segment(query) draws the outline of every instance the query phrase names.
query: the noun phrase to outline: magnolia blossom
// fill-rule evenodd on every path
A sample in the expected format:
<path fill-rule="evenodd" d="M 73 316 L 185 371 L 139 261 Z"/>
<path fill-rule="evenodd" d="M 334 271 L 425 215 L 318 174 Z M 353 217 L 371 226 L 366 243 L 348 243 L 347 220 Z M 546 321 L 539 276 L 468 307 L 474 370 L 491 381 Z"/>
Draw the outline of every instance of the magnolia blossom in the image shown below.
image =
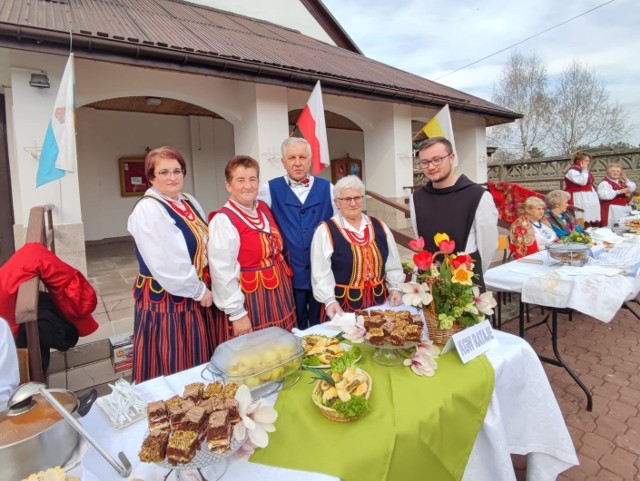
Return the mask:
<path fill-rule="evenodd" d="M 430 304 L 433 298 L 429 292 L 428 285 L 425 283 L 419 284 L 414 282 L 400 284 L 403 293 L 402 300 L 403 304 L 420 307 Z"/>
<path fill-rule="evenodd" d="M 480 289 L 476 286 L 472 287 L 472 292 L 474 296 L 474 301 L 477 307 L 480 312 L 486 315 L 491 315 L 494 313 L 493 309 L 497 304 L 496 300 L 493 297 L 493 293 L 489 291 L 480 294 Z"/>
<path fill-rule="evenodd" d="M 361 343 L 365 340 L 366 331 L 364 324 L 364 320 L 363 316 L 356 316 L 352 313 L 348 313 L 343 316 L 336 316 L 331 322 L 342 330 L 345 339 L 355 343 Z"/>
<path fill-rule="evenodd" d="M 242 384 L 237 391 L 235 397 L 238 402 L 238 410 L 241 420 L 235 425 L 233 436 L 238 441 L 246 440 L 240 450 L 243 454 L 251 454 L 256 447 L 265 448 L 268 444 L 268 432 L 274 432 L 275 428 L 273 424 L 276 420 L 278 415 L 274 408 L 263 399 L 253 402 L 252 396 L 250 390 L 246 385 Z"/>
<path fill-rule="evenodd" d="M 416 347 L 416 351 L 411 359 L 405 359 L 402 363 L 406 366 L 410 366 L 413 372 L 418 375 L 427 376 L 433 376 L 438 366 L 436 360 L 440 351 L 437 347 L 433 345 L 433 341 L 430 340 L 419 343 Z"/>
<path fill-rule="evenodd" d="M 424 340 L 416 345 L 416 351 L 422 354 L 427 355 L 431 357 L 438 357 L 440 350 L 438 346 L 434 345 L 433 340 Z"/>

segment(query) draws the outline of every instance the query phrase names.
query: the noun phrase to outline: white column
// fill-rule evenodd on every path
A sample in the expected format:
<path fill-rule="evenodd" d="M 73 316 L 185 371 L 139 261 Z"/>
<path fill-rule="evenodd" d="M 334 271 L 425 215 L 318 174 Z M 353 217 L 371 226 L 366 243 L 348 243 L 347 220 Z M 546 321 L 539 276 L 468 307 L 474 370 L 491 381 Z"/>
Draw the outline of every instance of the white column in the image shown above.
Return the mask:
<path fill-rule="evenodd" d="M 485 183 L 487 179 L 486 133 L 486 127 L 484 119 L 480 116 L 475 115 L 453 114 L 452 119 L 457 152 L 459 157 L 459 164 L 457 168 L 457 172 L 465 175 L 470 179 L 478 183 Z"/>
<path fill-rule="evenodd" d="M 411 107 L 404 105 L 385 103 L 379 103 L 376 107 L 371 129 L 364 130 L 365 156 L 365 182 L 367 189 L 391 198 L 404 197 L 403 187 L 413 185 L 411 146 Z"/>
<path fill-rule="evenodd" d="M 260 174 L 261 182 L 269 180 L 284 173 L 281 161 L 280 145 L 289 135 L 288 126 L 287 90 L 283 87 L 259 84 L 239 83 L 237 87 L 237 93 L 239 101 L 239 111 L 240 122 L 234 125 L 235 143 L 235 155 L 250 155 L 260 163 Z"/>

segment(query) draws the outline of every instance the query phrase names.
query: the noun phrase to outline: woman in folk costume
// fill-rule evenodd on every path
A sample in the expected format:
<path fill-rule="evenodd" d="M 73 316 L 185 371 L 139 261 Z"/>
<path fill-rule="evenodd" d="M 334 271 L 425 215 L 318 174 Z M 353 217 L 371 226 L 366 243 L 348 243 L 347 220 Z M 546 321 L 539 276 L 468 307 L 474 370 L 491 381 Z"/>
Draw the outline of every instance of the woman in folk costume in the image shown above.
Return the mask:
<path fill-rule="evenodd" d="M 599 226 L 601 221 L 600 204 L 593 175 L 590 171 L 590 167 L 592 159 L 590 155 L 583 152 L 577 151 L 572 156 L 573 165 L 569 168 L 565 174 L 565 191 L 569 193 L 574 206 L 583 210 L 578 215 L 584 219 L 586 225 Z"/>
<path fill-rule="evenodd" d="M 612 163 L 607 166 L 606 173 L 608 173 L 598 186 L 598 195 L 600 199 L 601 207 L 601 217 L 602 225 L 611 227 L 623 217 L 631 212 L 631 208 L 629 202 L 636 189 L 636 184 L 627 178 L 620 163 Z"/>
<path fill-rule="evenodd" d="M 282 254 L 283 244 L 282 235 L 267 205 L 257 199 L 259 187 L 259 163 L 249 156 L 236 156 L 229 161 L 225 169 L 226 187 L 230 196 L 222 209 L 214 214 L 209 226 L 210 235 L 208 249 L 215 303 L 226 315 L 226 319 L 217 326 L 218 339 L 225 340 L 274 325 L 289 330 L 296 327 L 295 307 L 291 280 L 291 271 Z"/>
<path fill-rule="evenodd" d="M 206 250 L 208 231 L 203 211 L 199 203 L 191 196 L 182 192 L 187 169 L 183 156 L 172 147 L 161 147 L 148 152 L 145 161 L 145 174 L 151 186 L 134 208 L 128 220 L 128 230 L 135 240 L 135 252 L 139 265 L 139 272 L 134 284 L 135 312 L 133 358 L 133 380 L 137 382 L 163 375 L 168 375 L 207 362 L 213 353 L 215 346 L 215 318 L 219 314 L 213 305 L 208 268 Z"/>
<path fill-rule="evenodd" d="M 398 249 L 392 234 L 384 223 L 377 219 L 363 214 L 362 210 L 365 188 L 361 180 L 356 176 L 351 175 L 340 179 L 334 187 L 334 202 L 340 212 L 328 221 L 321 223 L 314 234 L 311 249 L 312 286 L 315 299 L 324 304 L 326 314 L 330 319 L 345 312 L 351 312 L 385 303 L 389 291 L 389 305 L 398 306 L 401 302 L 402 293 L 399 286 L 405 279 L 400 260 Z"/>
<path fill-rule="evenodd" d="M 524 213 L 511 224 L 510 231 L 510 244 L 509 248 L 513 252 L 516 259 L 532 254 L 545 249 L 547 245 L 558 241 L 558 237 L 547 220 L 544 218 L 546 207 L 545 201 L 535 196 L 530 196 L 525 201 L 523 205 Z"/>
<path fill-rule="evenodd" d="M 545 195 L 545 202 L 547 206 L 544 217 L 559 239 L 568 236 L 574 231 L 582 232 L 582 227 L 577 223 L 575 218 L 568 209 L 568 205 L 570 198 L 570 194 L 561 190 L 554 190 Z"/>

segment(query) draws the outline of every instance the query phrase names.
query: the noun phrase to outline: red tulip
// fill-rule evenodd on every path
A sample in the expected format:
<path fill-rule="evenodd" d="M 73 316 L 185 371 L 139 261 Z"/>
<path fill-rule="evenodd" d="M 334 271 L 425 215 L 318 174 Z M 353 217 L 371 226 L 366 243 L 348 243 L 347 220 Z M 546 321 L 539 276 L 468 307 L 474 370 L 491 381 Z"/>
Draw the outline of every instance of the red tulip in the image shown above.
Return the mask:
<path fill-rule="evenodd" d="M 439 250 L 444 254 L 451 254 L 455 249 L 455 241 L 442 240 L 438 246 Z"/>
<path fill-rule="evenodd" d="M 452 264 L 455 271 L 459 266 L 464 264 L 465 265 L 467 269 L 471 269 L 471 265 L 472 261 L 471 257 L 467 254 L 459 254 L 452 260 Z"/>
<path fill-rule="evenodd" d="M 433 260 L 433 256 L 429 251 L 423 250 L 413 255 L 413 261 L 416 266 L 420 270 L 424 271 L 430 268 Z"/>
<path fill-rule="evenodd" d="M 424 249 L 425 245 L 425 241 L 421 235 L 418 239 L 412 240 L 408 242 L 408 247 L 412 250 L 416 252 L 419 252 Z"/>

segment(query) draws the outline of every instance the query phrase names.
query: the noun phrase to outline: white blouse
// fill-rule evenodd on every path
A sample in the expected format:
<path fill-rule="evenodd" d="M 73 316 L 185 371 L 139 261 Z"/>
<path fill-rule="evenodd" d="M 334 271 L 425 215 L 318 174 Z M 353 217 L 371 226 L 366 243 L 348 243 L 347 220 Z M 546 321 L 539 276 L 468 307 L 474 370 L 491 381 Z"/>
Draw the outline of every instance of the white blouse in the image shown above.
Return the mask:
<path fill-rule="evenodd" d="M 555 232 L 552 228 L 541 221 L 535 222 L 531 221 L 531 223 L 535 232 L 535 237 L 538 247 L 542 250 L 548 245 L 558 240 L 558 238 Z"/>
<path fill-rule="evenodd" d="M 314 234 L 311 246 L 311 280 L 314 298 L 328 306 L 331 302 L 336 302 L 335 295 L 335 289 L 336 281 L 331 266 L 331 257 L 334 251 L 332 243 L 325 224 L 321 223 Z M 385 233 L 389 251 L 385 266 L 385 281 L 389 290 L 400 290 L 399 285 L 404 282 L 405 276 L 403 271 L 397 246 L 392 234 L 386 225 L 381 221 Z M 370 224 L 369 218 L 363 214 L 359 229 L 354 228 L 349 222 L 344 221 L 344 228 L 362 236 L 366 226 Z M 339 223 L 339 215 L 331 218 Z"/>
<path fill-rule="evenodd" d="M 166 209 L 155 200 L 142 198 L 135 206 L 128 220 L 127 229 L 133 237 L 140 254 L 155 280 L 168 292 L 172 295 L 189 298 L 199 301 L 204 296 L 206 287 L 204 283 L 198 278 L 197 272 L 192 263 L 184 236 Z M 187 198 L 198 211 L 202 217 L 206 219 L 201 206 L 193 197 L 181 194 L 181 199 Z M 145 192 L 145 196 L 151 196 L 166 203 L 165 198 L 152 188 Z"/>
<path fill-rule="evenodd" d="M 19 374 L 19 370 L 17 354 L 13 336 L 9 326 L 6 320 L 0 317 L 0 408 L 3 408 L 9 398 L 20 383 Z"/>
<path fill-rule="evenodd" d="M 618 191 L 613 188 L 609 182 L 603 181 L 598 185 L 597 193 L 600 199 L 605 200 L 612 200 L 618 195 Z M 625 183 L 632 193 L 636 191 L 636 185 L 633 181 L 629 180 L 625 180 Z M 610 179 L 615 182 L 622 179 Z"/>
<path fill-rule="evenodd" d="M 566 172 L 565 177 L 572 181 L 575 184 L 583 186 L 587 185 L 589 176 L 589 170 L 583 171 L 579 171 L 575 169 L 570 169 Z"/>
<path fill-rule="evenodd" d="M 214 301 L 217 307 L 228 315 L 230 321 L 238 320 L 247 314 L 245 307 L 245 297 L 239 282 L 241 268 L 238 259 L 240 247 L 240 237 L 239 233 L 227 215 L 219 214 L 214 216 L 209 225 L 208 257 L 212 281 L 212 292 Z M 227 202 L 224 207 L 228 208 L 233 211 L 237 211 L 236 206 L 250 216 L 254 217 L 258 215 L 257 208 L 248 209 L 236 203 Z M 265 223 L 264 232 L 271 232 L 271 227 L 268 219 L 265 215 Z M 243 217 L 239 216 L 243 221 L 249 225 Z"/>

